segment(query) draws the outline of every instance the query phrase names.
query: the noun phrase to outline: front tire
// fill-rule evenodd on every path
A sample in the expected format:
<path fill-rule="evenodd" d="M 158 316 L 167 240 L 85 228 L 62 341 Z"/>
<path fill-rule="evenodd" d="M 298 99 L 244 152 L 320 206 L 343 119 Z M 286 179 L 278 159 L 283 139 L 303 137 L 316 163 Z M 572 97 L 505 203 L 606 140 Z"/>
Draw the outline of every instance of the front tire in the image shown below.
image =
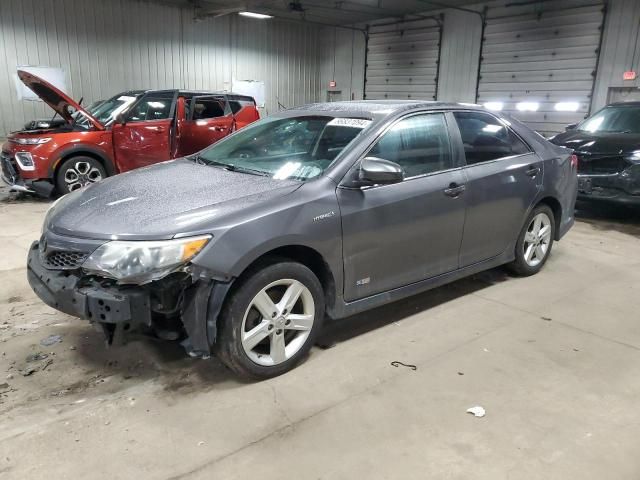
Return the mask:
<path fill-rule="evenodd" d="M 59 194 L 63 195 L 99 181 L 107 177 L 106 171 L 101 162 L 94 158 L 85 156 L 75 156 L 64 161 L 57 171 L 55 182 L 57 191 Z"/>
<path fill-rule="evenodd" d="M 550 256 L 555 236 L 555 220 L 553 212 L 547 205 L 542 204 L 535 207 L 528 217 L 521 231 L 516 244 L 515 253 L 515 259 L 512 263 L 508 265 L 511 271 L 520 276 L 529 276 L 538 273 L 542 268 Z"/>
<path fill-rule="evenodd" d="M 263 379 L 280 375 L 294 368 L 310 350 L 321 328 L 325 313 L 324 292 L 318 279 L 310 269 L 296 262 L 282 261 L 255 270 L 240 282 L 223 308 L 218 335 L 214 348 L 216 354 L 224 364 L 244 378 Z"/>

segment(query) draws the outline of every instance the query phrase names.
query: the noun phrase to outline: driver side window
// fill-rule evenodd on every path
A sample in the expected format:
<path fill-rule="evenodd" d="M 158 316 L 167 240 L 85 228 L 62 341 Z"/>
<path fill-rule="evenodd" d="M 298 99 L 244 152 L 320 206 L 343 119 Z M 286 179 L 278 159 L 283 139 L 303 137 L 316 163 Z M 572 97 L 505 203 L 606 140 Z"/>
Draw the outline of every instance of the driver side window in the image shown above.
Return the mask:
<path fill-rule="evenodd" d="M 446 123 L 443 113 L 415 115 L 401 120 L 395 124 L 381 137 L 373 148 L 367 155 L 395 162 L 405 170 L 405 178 L 408 178 L 454 168 L 454 162 Z"/>
<path fill-rule="evenodd" d="M 157 120 L 165 119 L 169 118 L 173 102 L 174 92 L 158 92 L 145 95 L 131 110 L 128 114 L 127 120 L 131 122 Z"/>

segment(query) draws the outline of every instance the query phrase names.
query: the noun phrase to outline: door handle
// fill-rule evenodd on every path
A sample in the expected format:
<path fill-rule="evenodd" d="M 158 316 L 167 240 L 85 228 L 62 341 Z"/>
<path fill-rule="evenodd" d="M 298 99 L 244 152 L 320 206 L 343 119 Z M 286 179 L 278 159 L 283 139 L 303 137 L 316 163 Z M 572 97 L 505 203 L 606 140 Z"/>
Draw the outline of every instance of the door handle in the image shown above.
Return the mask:
<path fill-rule="evenodd" d="M 165 128 L 160 126 L 155 126 L 157 127 L 148 127 L 148 129 L 153 131 L 157 133 L 160 133 L 165 132 Z"/>
<path fill-rule="evenodd" d="M 466 186 L 463 184 L 458 184 L 454 182 L 453 182 L 447 187 L 449 188 L 444 189 L 444 194 L 450 197 L 455 198 L 459 196 L 466 190 Z"/>
<path fill-rule="evenodd" d="M 227 130 L 227 127 L 223 126 L 218 126 L 214 128 L 217 129 L 215 130 L 222 132 Z"/>
<path fill-rule="evenodd" d="M 540 174 L 540 168 L 533 165 L 530 165 L 528 169 L 525 173 L 529 176 L 532 177 L 534 177 L 538 175 L 539 172 Z"/>

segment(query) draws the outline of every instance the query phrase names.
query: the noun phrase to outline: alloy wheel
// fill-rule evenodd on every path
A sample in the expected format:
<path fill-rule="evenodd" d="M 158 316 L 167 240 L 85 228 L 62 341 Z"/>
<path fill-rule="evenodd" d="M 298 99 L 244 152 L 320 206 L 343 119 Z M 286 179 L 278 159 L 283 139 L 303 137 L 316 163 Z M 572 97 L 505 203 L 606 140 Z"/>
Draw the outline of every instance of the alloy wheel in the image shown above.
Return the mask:
<path fill-rule="evenodd" d="M 66 169 L 64 176 L 65 183 L 69 192 L 79 189 L 88 185 L 102 180 L 102 175 L 99 169 L 95 167 L 86 161 L 78 161 Z"/>
<path fill-rule="evenodd" d="M 264 366 L 272 366 L 280 364 L 291 358 L 302 348 L 310 334 L 313 327 L 315 316 L 315 305 L 311 292 L 302 282 L 292 279 L 282 279 L 271 283 L 261 290 L 250 303 L 244 315 L 241 331 L 241 343 L 246 354 L 254 363 Z"/>
<path fill-rule="evenodd" d="M 545 212 L 541 212 L 534 216 L 529 225 L 525 234 L 523 245 L 523 253 L 525 261 L 530 267 L 535 267 L 541 263 L 545 258 L 548 252 L 551 239 L 552 228 L 549 216 Z"/>

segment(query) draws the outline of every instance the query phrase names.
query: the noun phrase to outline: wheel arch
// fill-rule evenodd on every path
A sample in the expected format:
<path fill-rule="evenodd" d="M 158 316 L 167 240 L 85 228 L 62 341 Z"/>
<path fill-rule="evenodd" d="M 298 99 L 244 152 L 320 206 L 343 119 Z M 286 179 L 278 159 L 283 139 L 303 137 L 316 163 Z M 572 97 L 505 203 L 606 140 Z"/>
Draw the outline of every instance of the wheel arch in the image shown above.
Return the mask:
<path fill-rule="evenodd" d="M 322 286 L 325 297 L 325 304 L 328 309 L 334 305 L 336 300 L 336 278 L 331 268 L 322 255 L 315 249 L 308 246 L 297 244 L 291 244 L 274 248 L 263 253 L 253 260 L 245 267 L 237 278 L 239 280 L 257 270 L 265 266 L 280 260 L 289 260 L 294 261 L 306 266 L 316 275 Z M 237 279 L 233 284 L 238 284 Z"/>
<path fill-rule="evenodd" d="M 538 201 L 534 208 L 540 205 L 545 205 L 549 207 L 552 211 L 554 215 L 554 221 L 555 227 L 554 232 L 554 240 L 560 240 L 560 230 L 562 215 L 562 206 L 558 199 L 552 196 L 546 196 Z"/>
<path fill-rule="evenodd" d="M 102 164 L 106 171 L 108 176 L 114 175 L 117 173 L 114 163 L 105 152 L 90 146 L 80 144 L 68 149 L 63 150 L 58 153 L 58 159 L 52 164 L 50 173 L 51 178 L 55 180 L 57 174 L 61 165 L 70 158 L 78 156 L 85 156 L 93 158 L 97 160 Z"/>

